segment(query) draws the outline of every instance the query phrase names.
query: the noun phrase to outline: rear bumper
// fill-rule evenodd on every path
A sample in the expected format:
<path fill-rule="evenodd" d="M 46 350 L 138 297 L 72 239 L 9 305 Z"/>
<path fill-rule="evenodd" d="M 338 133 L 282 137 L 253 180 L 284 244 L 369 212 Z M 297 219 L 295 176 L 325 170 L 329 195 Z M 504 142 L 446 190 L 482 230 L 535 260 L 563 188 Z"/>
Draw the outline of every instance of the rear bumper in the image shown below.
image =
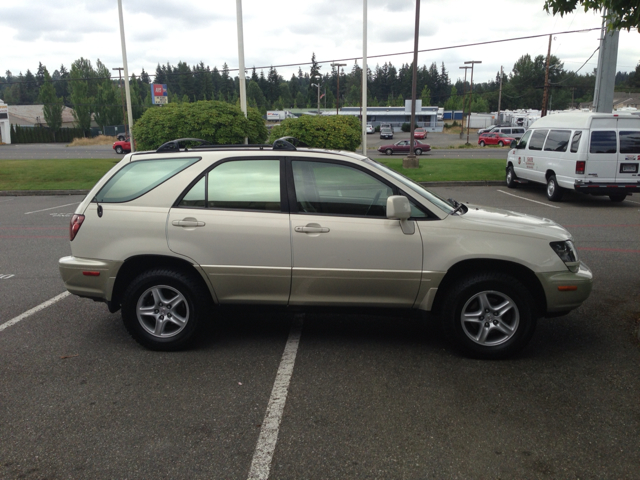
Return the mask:
<path fill-rule="evenodd" d="M 579 270 L 575 273 L 570 271 L 562 272 L 540 273 L 537 274 L 544 289 L 547 302 L 547 313 L 570 311 L 580 306 L 588 297 L 591 293 L 593 277 L 590 270 L 584 263 L 580 262 Z"/>
<path fill-rule="evenodd" d="M 588 182 L 590 183 L 577 184 L 573 185 L 575 190 L 581 193 L 595 195 L 608 195 L 631 194 L 640 192 L 640 183 L 600 183 Z"/>
<path fill-rule="evenodd" d="M 70 256 L 59 259 L 59 270 L 66 288 L 71 293 L 83 297 L 88 297 L 107 301 L 111 300 L 116 275 L 122 263 L 118 261 L 106 261 L 100 260 L 79 258 Z"/>

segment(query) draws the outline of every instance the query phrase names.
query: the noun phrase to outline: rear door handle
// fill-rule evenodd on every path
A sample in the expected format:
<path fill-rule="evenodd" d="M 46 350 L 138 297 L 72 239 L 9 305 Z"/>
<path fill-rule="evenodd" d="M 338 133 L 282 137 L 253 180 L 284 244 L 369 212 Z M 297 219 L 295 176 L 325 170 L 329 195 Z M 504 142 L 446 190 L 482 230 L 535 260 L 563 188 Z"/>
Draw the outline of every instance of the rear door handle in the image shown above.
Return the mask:
<path fill-rule="evenodd" d="M 201 227 L 206 225 L 205 222 L 201 221 L 197 221 L 197 219 L 193 218 L 186 218 L 182 220 L 174 220 L 171 225 L 182 227 Z"/>
<path fill-rule="evenodd" d="M 318 224 L 312 223 L 305 226 L 298 226 L 294 227 L 294 231 L 298 233 L 327 233 L 331 230 L 327 227 L 323 227 Z"/>

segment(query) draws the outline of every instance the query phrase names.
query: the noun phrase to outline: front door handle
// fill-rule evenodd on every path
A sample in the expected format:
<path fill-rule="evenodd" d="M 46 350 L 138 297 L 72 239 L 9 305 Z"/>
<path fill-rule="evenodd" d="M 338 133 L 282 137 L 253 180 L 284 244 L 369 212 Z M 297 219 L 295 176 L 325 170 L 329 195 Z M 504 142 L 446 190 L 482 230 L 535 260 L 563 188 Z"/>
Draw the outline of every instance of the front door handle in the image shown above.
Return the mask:
<path fill-rule="evenodd" d="M 294 227 L 294 231 L 298 233 L 310 233 L 314 234 L 323 233 L 327 233 L 331 230 L 327 227 L 323 227 L 318 224 L 314 223 L 310 223 L 305 226 L 298 226 Z"/>
<path fill-rule="evenodd" d="M 182 220 L 176 220 L 172 221 L 172 225 L 176 226 L 185 227 L 201 227 L 206 225 L 205 222 L 201 221 L 197 221 L 197 219 L 190 217 L 189 218 L 185 218 Z"/>

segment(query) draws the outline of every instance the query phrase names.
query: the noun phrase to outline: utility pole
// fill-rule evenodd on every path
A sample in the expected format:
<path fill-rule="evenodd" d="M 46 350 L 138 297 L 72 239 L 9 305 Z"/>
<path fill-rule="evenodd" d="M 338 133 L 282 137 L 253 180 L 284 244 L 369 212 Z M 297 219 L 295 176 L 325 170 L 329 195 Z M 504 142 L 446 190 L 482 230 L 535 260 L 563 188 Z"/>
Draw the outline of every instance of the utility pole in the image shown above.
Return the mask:
<path fill-rule="evenodd" d="M 549 76 L 550 58 L 550 54 L 552 41 L 552 37 L 553 36 L 549 35 L 549 39 L 548 52 L 546 60 L 545 75 L 545 79 L 543 97 L 541 115 L 542 118 L 547 115 L 547 107 L 549 95 Z"/>
<path fill-rule="evenodd" d="M 611 113 L 613 110 L 613 99 L 617 61 L 619 34 L 619 30 L 609 31 L 609 26 L 612 21 L 603 19 L 602 32 L 601 36 L 595 87 L 593 106 L 593 111 L 604 113 Z"/>
<path fill-rule="evenodd" d="M 461 140 L 464 132 L 464 121 L 466 102 L 466 84 L 467 70 L 472 67 L 465 66 L 461 66 L 460 69 L 464 69 L 465 73 L 465 75 L 463 85 L 463 98 L 462 115 L 461 126 L 460 137 L 459 137 Z M 453 114 L 455 118 L 455 110 Z"/>
<path fill-rule="evenodd" d="M 122 71 L 125 69 L 122 67 L 118 67 L 116 68 L 112 68 L 112 70 L 118 70 L 119 72 L 119 87 L 121 95 L 120 94 L 121 98 L 123 117 L 123 121 L 125 128 L 125 133 L 126 135 L 127 127 L 127 123 L 125 109 L 124 100 L 124 96 L 122 86 Z"/>
<path fill-rule="evenodd" d="M 363 52 L 362 75 L 362 86 L 361 90 L 362 94 L 362 99 L 361 103 L 362 107 L 362 112 L 361 116 L 362 120 L 362 142 L 361 140 L 362 148 L 362 154 L 367 157 L 367 134 L 366 130 L 367 122 L 367 82 L 368 78 L 367 55 L 367 27 L 368 19 L 367 10 L 367 0 L 363 0 Z"/>
<path fill-rule="evenodd" d="M 498 124 L 502 123 L 501 118 L 501 98 L 502 90 L 503 72 L 503 68 L 501 65 L 500 76 L 499 90 L 498 109 L 498 115 L 497 122 Z"/>
<path fill-rule="evenodd" d="M 410 136 L 410 148 L 409 155 L 403 159 L 403 168 L 419 168 L 419 162 L 414 152 L 415 111 L 416 107 L 417 85 L 417 66 L 418 52 L 419 30 L 420 4 L 420 0 L 416 0 L 415 24 L 414 37 L 414 54 L 413 65 L 412 88 L 411 113 Z"/>
<path fill-rule="evenodd" d="M 133 126 L 133 119 L 131 98 L 129 82 L 128 65 L 126 50 L 122 4 L 122 0 L 118 0 L 119 24 L 120 24 L 121 44 L 124 73 L 124 80 L 127 109 L 127 115 L 129 122 L 129 137 L 131 153 L 135 153 L 135 141 L 132 128 Z"/>
<path fill-rule="evenodd" d="M 571 87 L 572 97 L 571 106 L 572 110 L 574 107 L 574 93 L 576 89 L 575 87 Z"/>
<path fill-rule="evenodd" d="M 242 4 L 242 0 L 236 0 L 237 31 L 238 39 L 239 74 L 240 105 L 241 109 L 246 119 L 248 117 L 246 87 L 246 80 L 244 56 L 243 25 Z M 244 137 L 244 144 L 248 144 L 248 138 Z"/>
<path fill-rule="evenodd" d="M 472 102 L 473 77 L 474 65 L 474 64 L 478 63 L 479 64 L 483 62 L 481 61 L 468 61 L 463 63 L 467 64 L 471 64 L 471 78 L 470 83 L 469 106 L 469 116 L 467 122 L 467 138 L 466 145 L 469 145 L 469 139 L 470 117 L 470 109 Z"/>
<path fill-rule="evenodd" d="M 347 65 L 343 63 L 332 63 L 331 66 L 333 67 L 337 67 L 337 88 L 336 109 L 336 115 L 339 115 L 339 96 L 340 88 L 339 90 L 340 71 L 340 67 L 345 66 Z"/>

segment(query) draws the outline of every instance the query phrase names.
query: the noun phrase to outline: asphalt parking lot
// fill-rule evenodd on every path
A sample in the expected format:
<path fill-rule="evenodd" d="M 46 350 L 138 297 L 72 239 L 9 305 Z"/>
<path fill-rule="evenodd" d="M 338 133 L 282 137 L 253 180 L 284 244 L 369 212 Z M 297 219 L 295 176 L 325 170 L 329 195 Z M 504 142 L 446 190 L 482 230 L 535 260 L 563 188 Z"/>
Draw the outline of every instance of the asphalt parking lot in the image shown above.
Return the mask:
<path fill-rule="evenodd" d="M 111 315 L 103 304 L 65 295 L 57 267 L 57 258 L 69 254 L 68 220 L 82 196 L 0 197 L 0 474 L 0 478 L 250 478 L 258 444 L 267 433 L 274 447 L 269 479 L 323 478 L 638 478 L 640 459 L 640 347 L 637 335 L 640 318 L 640 197 L 632 196 L 622 203 L 568 193 L 562 203 L 548 203 L 542 187 L 433 187 L 443 197 L 551 218 L 572 231 L 581 256 L 594 273 L 594 290 L 584 305 L 565 317 L 541 320 L 532 342 L 519 357 L 501 362 L 465 359 L 449 348 L 433 319 L 370 316 L 359 314 L 294 314 L 256 309 L 222 311 L 191 350 L 173 353 L 150 352 L 140 347 L 127 334 L 117 313 Z M 300 335 L 295 356 L 289 355 L 290 382 L 279 398 L 283 408 L 279 430 L 269 431 L 272 390 L 282 368 L 285 347 L 291 346 L 292 331 Z"/>

